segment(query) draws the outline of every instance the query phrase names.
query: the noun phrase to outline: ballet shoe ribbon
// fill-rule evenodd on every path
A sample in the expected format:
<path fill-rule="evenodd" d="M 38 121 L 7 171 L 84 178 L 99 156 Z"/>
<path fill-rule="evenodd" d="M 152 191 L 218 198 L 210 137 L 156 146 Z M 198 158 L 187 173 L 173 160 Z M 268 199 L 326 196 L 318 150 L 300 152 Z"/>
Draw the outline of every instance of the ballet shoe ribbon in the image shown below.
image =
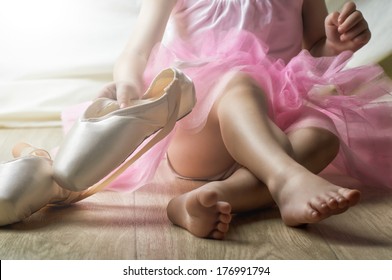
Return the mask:
<path fill-rule="evenodd" d="M 20 143 L 15 144 L 13 148 L 12 149 L 12 154 L 14 158 L 18 158 L 23 156 L 30 155 L 40 157 L 44 157 L 50 159 L 52 158 L 47 150 L 37 148 L 29 144 L 24 142 L 20 142 Z"/>

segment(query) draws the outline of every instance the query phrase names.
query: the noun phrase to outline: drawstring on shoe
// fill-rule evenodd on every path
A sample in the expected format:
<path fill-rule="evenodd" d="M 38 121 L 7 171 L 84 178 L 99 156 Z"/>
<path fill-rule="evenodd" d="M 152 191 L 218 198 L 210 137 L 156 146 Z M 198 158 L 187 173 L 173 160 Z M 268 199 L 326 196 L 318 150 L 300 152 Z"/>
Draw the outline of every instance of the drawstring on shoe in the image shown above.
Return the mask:
<path fill-rule="evenodd" d="M 12 154 L 14 158 L 23 157 L 21 156 L 29 155 L 33 156 L 42 157 L 46 158 L 51 159 L 51 157 L 48 151 L 45 151 L 47 150 L 37 148 L 27 143 L 22 142 L 15 144 L 12 150 Z"/>

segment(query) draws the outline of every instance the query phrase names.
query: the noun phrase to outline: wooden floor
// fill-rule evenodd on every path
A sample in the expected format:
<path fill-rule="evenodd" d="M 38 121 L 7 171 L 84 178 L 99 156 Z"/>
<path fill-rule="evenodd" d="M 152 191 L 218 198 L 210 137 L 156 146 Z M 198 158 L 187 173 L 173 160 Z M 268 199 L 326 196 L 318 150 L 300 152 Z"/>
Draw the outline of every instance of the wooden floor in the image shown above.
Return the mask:
<path fill-rule="evenodd" d="M 235 217 L 227 239 L 223 241 L 200 239 L 171 224 L 166 217 L 165 206 L 171 197 L 184 190 L 185 186 L 183 181 L 173 178 L 166 166 L 162 165 L 153 183 L 133 193 L 103 192 L 69 207 L 61 208 L 45 208 L 34 214 L 23 222 L 0 228 L 0 259 L 118 259 L 272 259 L 323 259 L 327 260 L 340 259 L 392 259 L 392 191 L 377 189 L 364 189 L 361 203 L 344 214 L 330 218 L 318 224 L 302 228 L 290 228 L 285 226 L 280 219 L 277 209 L 264 210 Z M 11 158 L 10 149 L 17 141 L 26 141 L 34 145 L 48 149 L 54 148 L 62 138 L 60 128 L 45 128 L 43 129 L 0 129 L 0 159 L 6 160 Z M 334 176 L 339 181 L 348 179 Z"/>

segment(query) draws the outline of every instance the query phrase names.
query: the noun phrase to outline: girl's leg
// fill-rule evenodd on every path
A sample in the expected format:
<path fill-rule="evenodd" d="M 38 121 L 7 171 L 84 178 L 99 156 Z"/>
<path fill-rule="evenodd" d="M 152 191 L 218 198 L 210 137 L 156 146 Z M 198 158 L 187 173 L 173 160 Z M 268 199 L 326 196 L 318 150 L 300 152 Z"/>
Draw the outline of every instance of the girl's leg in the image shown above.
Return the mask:
<path fill-rule="evenodd" d="M 285 224 L 294 226 L 304 223 L 317 222 L 333 214 L 340 213 L 342 209 L 357 203 L 359 199 L 359 191 L 345 189 L 332 184 L 313 174 L 294 160 L 293 148 L 288 138 L 268 117 L 266 102 L 262 91 L 245 75 L 239 74 L 228 83 L 223 96 L 218 100 L 211 111 L 205 128 L 196 135 L 188 136 L 180 133 L 175 137 L 169 153 L 172 165 L 180 173 L 186 176 L 204 176 L 207 164 L 215 163 L 209 170 L 223 170 L 232 164 L 234 160 L 250 170 L 260 181 L 265 182 L 274 200 L 279 207 Z M 197 152 L 193 147 L 198 147 Z M 193 164 L 185 164 L 189 161 Z"/>
<path fill-rule="evenodd" d="M 228 84 L 227 91 L 218 102 L 217 111 L 222 138 L 229 153 L 238 163 L 247 168 L 261 181 L 266 184 L 273 198 L 280 210 L 283 220 L 287 225 L 294 226 L 305 223 L 314 223 L 326 218 L 333 214 L 341 213 L 340 209 L 356 204 L 360 196 L 359 191 L 339 187 L 310 172 L 293 159 L 293 148 L 288 138 L 269 118 L 267 114 L 267 105 L 262 91 L 254 84 L 253 80 L 244 75 L 239 75 Z"/>
<path fill-rule="evenodd" d="M 217 239 L 222 239 L 228 230 L 230 220 L 227 215 L 229 213 L 227 209 L 231 209 L 231 213 L 237 213 L 255 210 L 270 206 L 275 204 L 267 187 L 254 176 L 250 171 L 245 168 L 240 168 L 235 173 L 225 180 L 221 181 L 216 181 L 208 183 L 195 190 L 172 199 L 167 207 L 168 217 L 173 223 L 186 229 L 195 235 L 201 237 L 209 237 Z M 338 151 L 339 147 L 338 139 L 331 133 L 322 129 L 314 128 L 305 128 L 294 131 L 288 135 L 292 144 L 295 158 L 311 172 L 317 173 L 324 169 L 333 159 Z M 210 203 L 207 208 L 201 199 L 204 195 L 213 196 L 215 200 L 216 204 Z"/>

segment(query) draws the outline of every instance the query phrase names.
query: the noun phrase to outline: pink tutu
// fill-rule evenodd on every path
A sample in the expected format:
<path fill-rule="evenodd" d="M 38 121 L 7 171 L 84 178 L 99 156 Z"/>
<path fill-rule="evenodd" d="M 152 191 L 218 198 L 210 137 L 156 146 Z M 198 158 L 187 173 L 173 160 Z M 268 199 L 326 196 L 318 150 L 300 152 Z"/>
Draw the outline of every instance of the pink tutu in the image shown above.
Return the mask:
<path fill-rule="evenodd" d="M 379 66 L 367 66 L 349 69 L 345 69 L 346 64 L 352 53 L 345 52 L 336 57 L 313 58 L 305 49 L 286 64 L 283 60 L 273 59 L 267 55 L 269 49 L 251 33 L 244 31 L 231 31 L 226 33 L 205 33 L 202 40 L 189 42 L 175 40 L 168 46 L 158 45 L 154 51 L 145 73 L 146 87 L 160 71 L 167 67 L 177 67 L 187 74 L 194 82 L 198 101 L 192 113 L 176 124 L 179 128 L 196 132 L 201 129 L 214 102 L 221 92 L 219 88 L 229 78 L 231 73 L 241 72 L 249 74 L 260 86 L 269 98 L 271 119 L 285 132 L 299 128 L 312 126 L 326 129 L 337 135 L 341 141 L 341 148 L 339 154 L 332 164 L 341 171 L 373 186 L 392 186 L 392 100 L 391 96 L 392 88 L 391 82 L 384 74 Z M 125 172 L 112 184 L 111 189 L 122 190 L 133 190 L 147 183 L 153 176 L 159 164 L 165 155 L 170 139 L 170 135 L 147 153 Z M 74 115 L 80 115 L 86 104 L 64 111 L 63 116 L 65 129 L 75 120 Z"/>

